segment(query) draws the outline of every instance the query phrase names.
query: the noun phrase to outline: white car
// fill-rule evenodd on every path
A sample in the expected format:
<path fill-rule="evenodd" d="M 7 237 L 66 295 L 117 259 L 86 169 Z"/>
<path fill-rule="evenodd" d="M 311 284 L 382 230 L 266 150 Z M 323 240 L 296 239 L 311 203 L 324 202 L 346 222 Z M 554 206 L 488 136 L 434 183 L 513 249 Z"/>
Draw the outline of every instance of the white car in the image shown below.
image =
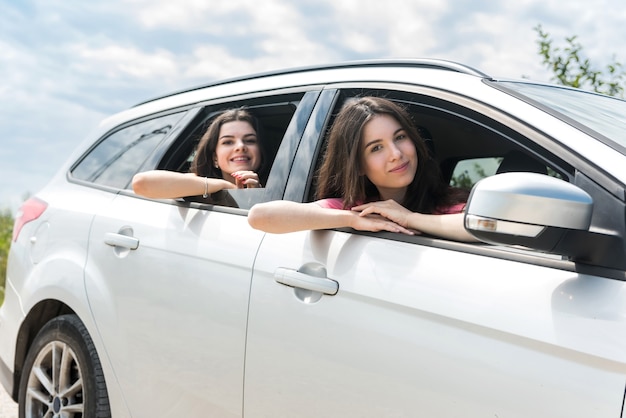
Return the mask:
<path fill-rule="evenodd" d="M 0 381 L 20 406 L 20 417 L 486 417 L 623 417 L 626 382 L 626 101 L 573 89 L 522 81 L 497 80 L 464 65 L 434 60 L 355 62 L 273 72 L 232 79 L 147 101 L 104 120 L 44 189 L 23 204 L 16 222 L 8 263 L 5 301 L 0 310 Z M 247 212 L 254 203 L 279 199 L 310 201 L 325 134 L 343 101 L 358 95 L 380 95 L 403 104 L 419 124 L 450 184 L 472 188 L 464 224 L 482 243 L 462 243 L 421 235 L 358 232 L 347 228 L 269 235 L 249 227 Z M 187 171 L 199 136 L 216 112 L 245 105 L 260 121 L 261 136 L 273 163 L 260 189 L 225 191 L 216 199 L 147 199 L 134 194 L 130 185 L 133 174 L 153 168 Z"/>

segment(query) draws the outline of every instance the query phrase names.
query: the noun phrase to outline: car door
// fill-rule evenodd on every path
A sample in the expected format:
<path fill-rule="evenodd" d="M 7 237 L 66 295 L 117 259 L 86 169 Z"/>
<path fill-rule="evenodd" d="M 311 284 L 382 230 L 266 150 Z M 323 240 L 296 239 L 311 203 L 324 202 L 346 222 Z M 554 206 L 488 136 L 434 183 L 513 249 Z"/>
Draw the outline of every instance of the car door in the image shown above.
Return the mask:
<path fill-rule="evenodd" d="M 406 237 L 388 233 L 359 233 L 346 229 L 265 235 L 257 256 L 251 290 L 246 356 L 245 417 L 412 417 L 417 416 L 440 417 L 462 416 L 473 417 L 620 417 L 626 381 L 626 287 L 624 282 L 600 275 L 579 273 L 573 263 L 553 255 L 486 245 L 459 243 L 425 237 Z"/>
<path fill-rule="evenodd" d="M 110 205 L 104 207 L 93 223 L 90 244 L 90 261 L 86 269 L 87 291 L 94 316 L 103 340 L 108 342 L 107 354 L 116 371 L 116 377 L 132 414 L 139 417 L 174 416 L 241 416 L 242 379 L 250 272 L 262 234 L 247 227 L 245 212 L 211 210 L 160 203 L 119 194 Z"/>
<path fill-rule="evenodd" d="M 619 417 L 625 381 L 624 353 L 607 351 L 605 342 L 608 335 L 623 347 L 623 337 L 626 291 L 623 282 L 556 269 L 478 255 L 458 249 L 441 248 L 338 231 L 317 231 L 265 236 L 257 261 L 252 289 L 246 368 L 246 417 L 332 416 L 393 417 L 427 416 L 588 417 Z M 338 288 L 336 295 L 321 293 L 326 281 L 333 280 Z"/>
<path fill-rule="evenodd" d="M 288 162 L 294 158 L 283 147 L 294 152 L 315 99 L 315 94 L 302 100 L 286 132 L 275 162 L 278 174 L 273 169 L 265 189 L 239 190 L 232 195 L 240 207 L 229 207 L 192 202 L 140 198 L 129 191 L 121 191 L 113 201 L 101 209 L 94 219 L 90 234 L 89 257 L 85 272 L 86 288 L 93 314 L 103 341 L 107 344 L 106 355 L 115 370 L 115 377 L 124 395 L 131 414 L 136 417 L 195 417 L 199 416 L 240 417 L 242 413 L 244 357 L 251 271 L 263 234 L 249 227 L 244 207 L 284 189 L 284 180 L 280 176 L 283 154 Z M 172 148 L 182 148 L 174 140 Z M 172 152 L 164 151 L 164 155 L 171 157 Z"/>

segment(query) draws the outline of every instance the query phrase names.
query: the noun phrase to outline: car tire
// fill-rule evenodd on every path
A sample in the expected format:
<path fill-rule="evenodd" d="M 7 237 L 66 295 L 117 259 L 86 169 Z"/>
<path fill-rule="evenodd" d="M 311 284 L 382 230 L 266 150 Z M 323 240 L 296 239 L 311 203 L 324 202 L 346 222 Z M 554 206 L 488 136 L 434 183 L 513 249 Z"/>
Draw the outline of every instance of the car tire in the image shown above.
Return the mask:
<path fill-rule="evenodd" d="M 50 417 L 83 417 L 106 418 L 111 417 L 108 395 L 101 365 L 92 340 L 82 321 L 75 315 L 63 315 L 48 322 L 40 331 L 35 338 L 26 358 L 19 386 L 19 418 Z"/>

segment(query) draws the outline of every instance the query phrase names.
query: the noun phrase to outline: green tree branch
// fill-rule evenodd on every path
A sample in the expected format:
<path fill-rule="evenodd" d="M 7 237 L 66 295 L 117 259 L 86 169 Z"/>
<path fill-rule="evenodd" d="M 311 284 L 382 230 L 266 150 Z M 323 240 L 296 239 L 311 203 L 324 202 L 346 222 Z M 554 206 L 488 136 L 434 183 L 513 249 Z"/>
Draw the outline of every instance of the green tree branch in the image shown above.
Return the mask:
<path fill-rule="evenodd" d="M 560 84 L 576 88 L 587 89 L 595 92 L 612 96 L 624 97 L 624 83 L 626 76 L 622 64 L 617 61 L 614 55 L 611 62 L 604 70 L 598 70 L 593 68 L 589 59 L 582 56 L 583 47 L 577 40 L 577 35 L 565 38 L 566 46 L 561 48 L 554 45 L 553 40 L 548 33 L 544 31 L 541 25 L 537 25 L 534 29 L 538 35 L 539 55 L 543 58 L 543 62 L 553 73 L 552 80 Z"/>

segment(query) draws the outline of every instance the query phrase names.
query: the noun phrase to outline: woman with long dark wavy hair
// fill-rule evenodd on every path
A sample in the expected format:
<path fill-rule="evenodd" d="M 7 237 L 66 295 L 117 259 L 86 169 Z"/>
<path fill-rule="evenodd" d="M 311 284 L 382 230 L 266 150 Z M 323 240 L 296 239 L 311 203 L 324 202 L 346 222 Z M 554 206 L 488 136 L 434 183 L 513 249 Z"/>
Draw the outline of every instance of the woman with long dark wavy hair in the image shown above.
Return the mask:
<path fill-rule="evenodd" d="M 287 201 L 274 201 L 254 205 L 247 218 L 252 227 L 272 233 L 282 233 L 310 229 L 323 229 L 349 227 L 359 230 L 400 232 L 407 234 L 423 233 L 461 241 L 475 241 L 463 226 L 463 211 L 468 194 L 465 190 L 450 187 L 443 179 L 437 163 L 433 158 L 407 112 L 400 106 L 387 99 L 376 97 L 363 97 L 348 101 L 338 114 L 330 130 L 323 162 L 318 173 L 316 196 L 317 202 L 299 203 Z"/>
<path fill-rule="evenodd" d="M 153 170 L 139 173 L 134 176 L 132 184 L 135 193 L 152 198 L 175 198 L 193 196 L 208 198 L 210 194 L 226 189 L 262 187 L 258 173 L 263 161 L 263 154 L 259 142 L 257 120 L 244 108 L 238 108 L 225 111 L 215 118 L 199 142 L 191 167 L 191 173 L 183 173 L 165 170 Z"/>

